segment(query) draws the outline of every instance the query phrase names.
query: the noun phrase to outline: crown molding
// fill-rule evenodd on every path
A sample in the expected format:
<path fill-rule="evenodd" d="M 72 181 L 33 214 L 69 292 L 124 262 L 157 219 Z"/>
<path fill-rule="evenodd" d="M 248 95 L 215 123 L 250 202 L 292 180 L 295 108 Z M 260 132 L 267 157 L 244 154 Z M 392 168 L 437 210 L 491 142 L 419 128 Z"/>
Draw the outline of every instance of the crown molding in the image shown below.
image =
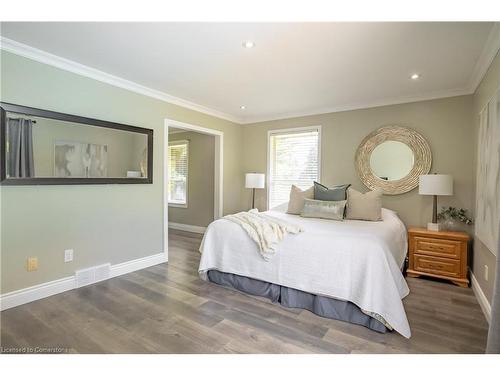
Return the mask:
<path fill-rule="evenodd" d="M 241 123 L 245 125 L 252 124 L 256 124 L 269 121 L 283 120 L 287 119 L 326 114 L 340 112 L 373 108 L 392 105 L 413 103 L 418 102 L 473 94 L 474 90 L 466 89 L 456 89 L 433 92 L 425 95 L 413 96 L 398 98 L 390 98 L 372 101 L 361 102 L 353 104 L 348 104 L 340 106 L 328 107 L 308 111 L 289 113 L 273 116 L 264 116 L 248 117 Z"/>
<path fill-rule="evenodd" d="M 471 92 L 475 92 L 488 70 L 490 66 L 497 54 L 500 48 L 500 23 L 495 22 L 490 32 L 487 40 L 484 46 L 480 56 L 475 66 L 470 78 L 468 87 Z"/>
<path fill-rule="evenodd" d="M 475 66 L 468 84 L 465 88 L 440 91 L 416 96 L 393 98 L 347 104 L 310 110 L 263 116 L 238 117 L 191 102 L 139 84 L 58 56 L 10 39 L 0 36 L 0 49 L 52 66 L 83 76 L 166 102 L 212 116 L 230 121 L 236 124 L 249 124 L 331 113 L 372 108 L 376 107 L 439 99 L 449 97 L 473 94 L 483 78 L 497 53 L 500 48 L 500 23 L 495 23 L 491 31 L 480 56 Z"/>
<path fill-rule="evenodd" d="M 241 119 L 231 115 L 173 96 L 158 90 L 147 87 L 125 79 L 76 62 L 44 51 L 16 41 L 0 36 L 0 49 L 45 64 L 108 84 L 117 87 L 172 104 L 236 123 L 241 123 Z"/>

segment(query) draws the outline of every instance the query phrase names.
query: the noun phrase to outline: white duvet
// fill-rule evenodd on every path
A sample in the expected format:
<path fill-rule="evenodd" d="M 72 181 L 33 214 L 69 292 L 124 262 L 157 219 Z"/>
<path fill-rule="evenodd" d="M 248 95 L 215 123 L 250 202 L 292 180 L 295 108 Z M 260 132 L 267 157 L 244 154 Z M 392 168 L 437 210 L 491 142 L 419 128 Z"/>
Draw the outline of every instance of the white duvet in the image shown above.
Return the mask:
<path fill-rule="evenodd" d="M 403 305 L 402 300 L 410 291 L 400 270 L 405 259 L 407 248 L 406 228 L 395 212 L 383 208 L 382 217 L 384 221 L 370 222 L 351 220 L 339 221 L 309 218 L 287 214 L 278 209 L 265 212 L 269 215 L 302 227 L 304 232 L 296 234 L 289 234 L 277 245 L 275 254 L 267 262 L 261 257 L 257 245 L 239 225 L 229 220 L 219 219 L 210 224 L 205 233 L 200 249 L 202 254 L 199 268 L 200 276 L 205 280 L 207 271 L 214 269 L 277 284 L 311 293 L 353 302 L 361 309 L 381 315 L 394 329 L 408 339 L 411 333 Z"/>
<path fill-rule="evenodd" d="M 247 212 L 243 211 L 236 214 L 224 216 L 224 219 L 232 221 L 242 227 L 248 235 L 257 245 L 260 253 L 263 259 L 267 260 L 274 255 L 277 246 L 284 238 L 288 234 L 296 234 L 302 231 L 300 227 L 281 220 L 278 220 L 274 217 L 260 213 L 255 208 Z"/>

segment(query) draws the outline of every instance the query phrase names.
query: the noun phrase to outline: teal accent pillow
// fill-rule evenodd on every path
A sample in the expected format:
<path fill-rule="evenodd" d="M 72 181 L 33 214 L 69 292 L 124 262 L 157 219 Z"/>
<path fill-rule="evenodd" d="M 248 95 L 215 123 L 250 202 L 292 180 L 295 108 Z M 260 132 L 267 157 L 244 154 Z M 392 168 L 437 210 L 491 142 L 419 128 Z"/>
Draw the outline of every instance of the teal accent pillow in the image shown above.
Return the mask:
<path fill-rule="evenodd" d="M 347 190 L 351 184 L 337 185 L 329 188 L 317 182 L 314 182 L 314 200 L 331 201 L 341 201 L 347 199 Z"/>
<path fill-rule="evenodd" d="M 305 203 L 301 215 L 302 217 L 313 218 L 319 218 L 342 221 L 344 217 L 344 213 L 346 205 L 347 200 L 337 201 L 324 201 L 309 199 L 305 199 Z"/>

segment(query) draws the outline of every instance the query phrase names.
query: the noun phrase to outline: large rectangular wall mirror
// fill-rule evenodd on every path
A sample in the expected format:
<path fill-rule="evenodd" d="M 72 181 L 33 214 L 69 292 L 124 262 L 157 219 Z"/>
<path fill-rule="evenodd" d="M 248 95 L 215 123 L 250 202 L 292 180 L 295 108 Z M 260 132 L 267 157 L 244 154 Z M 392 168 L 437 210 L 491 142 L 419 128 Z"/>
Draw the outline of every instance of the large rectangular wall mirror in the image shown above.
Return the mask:
<path fill-rule="evenodd" d="M 152 183 L 153 151 L 153 130 L 139 127 L 88 118 L 0 102 L 0 148 L 1 162 L 0 181 L 2 185 L 29 185 L 44 184 L 48 185 L 81 184 L 127 184 Z"/>

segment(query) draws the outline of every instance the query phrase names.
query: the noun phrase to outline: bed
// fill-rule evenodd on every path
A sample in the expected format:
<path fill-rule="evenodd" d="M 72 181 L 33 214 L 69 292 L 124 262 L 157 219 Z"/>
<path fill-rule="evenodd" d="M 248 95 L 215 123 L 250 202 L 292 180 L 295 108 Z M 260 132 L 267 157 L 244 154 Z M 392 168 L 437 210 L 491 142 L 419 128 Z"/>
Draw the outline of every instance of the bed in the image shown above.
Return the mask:
<path fill-rule="evenodd" d="M 410 292 L 401 271 L 407 253 L 407 239 L 405 226 L 394 211 L 382 208 L 382 221 L 372 222 L 353 220 L 337 221 L 302 217 L 286 213 L 286 204 L 264 213 L 273 217 L 301 226 L 304 231 L 296 235 L 289 234 L 279 244 L 273 257 L 266 262 L 260 255 L 256 244 L 238 224 L 225 219 L 216 220 L 208 226 L 200 247 L 201 256 L 199 270 L 202 279 L 237 289 L 243 292 L 267 297 L 288 307 L 298 307 L 308 309 L 321 316 L 348 321 L 381 332 L 394 329 L 406 338 L 410 337 L 411 333 L 402 300 Z"/>

